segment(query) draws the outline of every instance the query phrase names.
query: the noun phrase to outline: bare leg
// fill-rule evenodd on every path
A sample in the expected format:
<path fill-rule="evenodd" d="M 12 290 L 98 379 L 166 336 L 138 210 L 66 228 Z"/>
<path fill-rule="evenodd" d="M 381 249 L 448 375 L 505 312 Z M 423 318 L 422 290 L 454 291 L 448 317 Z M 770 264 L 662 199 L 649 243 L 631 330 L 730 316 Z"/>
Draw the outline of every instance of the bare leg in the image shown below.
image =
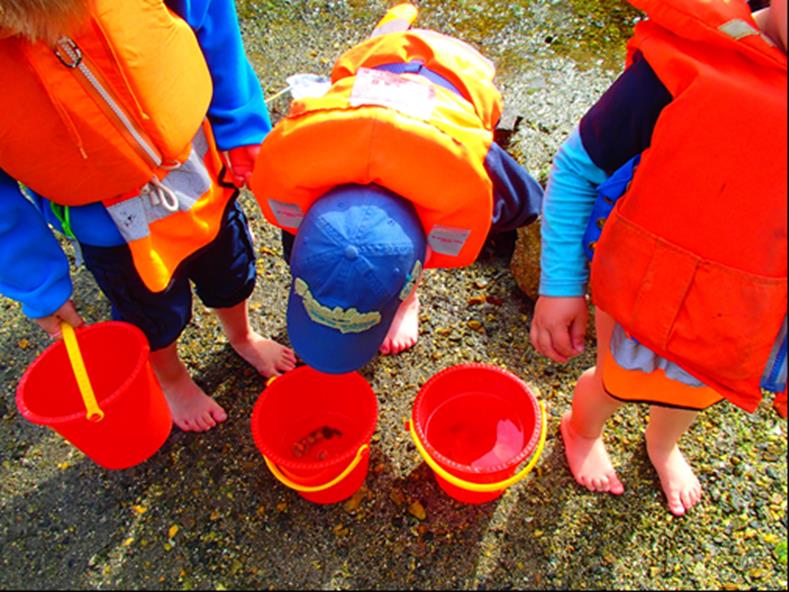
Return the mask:
<path fill-rule="evenodd" d="M 623 493 L 624 487 L 617 476 L 606 450 L 602 437 L 602 432 L 606 421 L 618 410 L 622 403 L 608 396 L 603 387 L 602 380 L 602 348 L 608 347 L 614 319 L 598 309 L 596 316 L 598 345 L 597 365 L 583 373 L 578 381 L 573 394 L 572 410 L 567 412 L 562 419 L 560 426 L 568 462 L 571 471 L 577 482 L 591 491 L 606 492 L 618 495 Z"/>
<path fill-rule="evenodd" d="M 191 378 L 185 366 L 178 356 L 177 351 L 177 344 L 173 343 L 169 346 L 150 353 L 151 364 L 164 392 L 166 398 L 170 407 L 175 425 L 183 431 L 203 432 L 209 430 L 227 419 L 227 415 L 223 408 L 204 392 Z"/>
<path fill-rule="evenodd" d="M 698 415 L 698 411 L 675 409 L 653 406 L 650 411 L 650 420 L 645 435 L 648 455 L 660 478 L 661 484 L 668 501 L 669 510 L 676 516 L 681 516 L 700 501 L 702 492 L 700 482 L 678 447 L 678 441 L 689 428 Z"/>
<path fill-rule="evenodd" d="M 395 355 L 412 347 L 417 343 L 419 334 L 419 301 L 417 291 L 415 288 L 409 297 L 400 304 L 387 334 L 378 351 L 384 355 Z"/>
<path fill-rule="evenodd" d="M 214 309 L 223 327 L 225 333 L 231 345 L 240 356 L 257 369 L 260 374 L 267 377 L 276 376 L 293 369 L 296 364 L 296 358 L 293 351 L 274 341 L 264 338 L 254 331 L 249 322 L 247 307 L 247 300 L 233 307 Z"/>

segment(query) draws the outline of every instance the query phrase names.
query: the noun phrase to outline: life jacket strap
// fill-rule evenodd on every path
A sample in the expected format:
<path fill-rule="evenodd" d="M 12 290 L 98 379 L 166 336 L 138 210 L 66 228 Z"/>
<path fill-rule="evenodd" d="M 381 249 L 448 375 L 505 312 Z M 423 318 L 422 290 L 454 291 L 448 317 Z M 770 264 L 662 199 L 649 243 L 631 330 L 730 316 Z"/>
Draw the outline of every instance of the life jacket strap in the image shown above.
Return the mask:
<path fill-rule="evenodd" d="M 470 102 L 470 99 L 457 89 L 448 79 L 434 71 L 426 67 L 422 61 L 418 60 L 397 63 L 383 64 L 375 67 L 376 70 L 381 70 L 396 74 L 402 74 L 406 73 L 419 75 L 424 77 L 434 83 L 451 91 Z"/>

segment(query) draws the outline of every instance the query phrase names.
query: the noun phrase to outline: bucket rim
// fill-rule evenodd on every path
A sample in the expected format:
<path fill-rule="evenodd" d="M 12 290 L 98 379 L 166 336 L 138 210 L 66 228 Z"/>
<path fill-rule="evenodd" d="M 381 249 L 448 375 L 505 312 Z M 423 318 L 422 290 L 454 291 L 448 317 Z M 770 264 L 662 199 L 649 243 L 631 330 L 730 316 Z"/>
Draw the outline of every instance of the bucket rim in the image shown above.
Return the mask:
<path fill-rule="evenodd" d="M 270 461 L 281 468 L 290 471 L 296 471 L 303 468 L 304 462 L 283 457 L 268 446 L 261 432 L 261 423 L 260 419 L 267 396 L 271 396 L 271 391 L 275 386 L 279 391 L 287 386 L 284 381 L 298 380 L 300 376 L 310 373 L 333 377 L 340 376 L 349 377 L 364 387 L 364 392 L 369 395 L 366 399 L 373 418 L 369 427 L 342 454 L 327 460 L 310 463 L 311 467 L 316 473 L 331 468 L 340 463 L 350 462 L 352 458 L 356 456 L 361 446 L 369 444 L 376 429 L 378 416 L 378 401 L 374 391 L 368 381 L 357 372 L 353 372 L 340 375 L 328 375 L 308 366 L 304 365 L 296 368 L 280 376 L 270 384 L 265 387 L 254 404 L 251 419 L 251 428 L 253 439 L 260 452 Z"/>
<path fill-rule="evenodd" d="M 478 363 L 465 363 L 451 366 L 444 369 L 433 375 L 420 389 L 414 401 L 411 419 L 418 437 L 422 445 L 432 458 L 441 464 L 464 473 L 472 473 L 480 475 L 494 474 L 506 470 L 514 470 L 534 452 L 540 437 L 542 413 L 539 403 L 535 394 L 526 382 L 509 370 L 492 364 Z M 418 410 L 426 394 L 436 383 L 447 375 L 468 370 L 482 370 L 494 372 L 514 381 L 526 395 L 534 413 L 535 427 L 528 441 L 524 443 L 522 451 L 508 462 L 480 468 L 460 463 L 446 456 L 437 450 L 428 439 L 421 422 L 417 420 Z"/>
<path fill-rule="evenodd" d="M 134 325 L 123 321 L 110 320 L 82 326 L 74 329 L 77 337 L 84 334 L 111 328 L 117 328 L 128 332 L 130 336 L 137 340 L 140 345 L 140 353 L 134 366 L 125 380 L 115 388 L 113 392 L 99 402 L 105 410 L 113 405 L 120 395 L 127 390 L 131 382 L 143 369 L 149 358 L 150 348 L 148 341 L 141 329 Z M 60 349 L 65 349 L 65 343 L 61 338 L 48 346 L 33 360 L 21 377 L 17 386 L 15 398 L 18 410 L 23 417 L 32 423 L 49 426 L 69 423 L 85 418 L 85 411 L 81 410 L 68 415 L 58 416 L 45 416 L 31 410 L 24 399 L 25 387 L 31 375 L 47 356 Z"/>

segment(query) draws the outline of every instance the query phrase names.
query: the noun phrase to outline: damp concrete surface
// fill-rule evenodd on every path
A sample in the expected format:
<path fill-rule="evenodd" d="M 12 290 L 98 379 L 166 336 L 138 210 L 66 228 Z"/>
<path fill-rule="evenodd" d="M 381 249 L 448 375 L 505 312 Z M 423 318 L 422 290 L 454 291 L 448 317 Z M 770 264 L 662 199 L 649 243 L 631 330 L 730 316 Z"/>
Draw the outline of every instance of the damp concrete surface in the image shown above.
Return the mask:
<path fill-rule="evenodd" d="M 584 355 L 564 366 L 538 356 L 527 340 L 533 304 L 518 288 L 510 270 L 510 250 L 490 244 L 476 263 L 461 270 L 429 270 L 421 287 L 420 339 L 415 348 L 395 357 L 379 357 L 360 370 L 377 395 L 379 413 L 365 485 L 348 501 L 331 505 L 312 504 L 274 479 L 250 436 L 251 411 L 266 382 L 231 351 L 213 315 L 196 300 L 193 321 L 180 340 L 180 351 L 197 382 L 229 411 L 228 422 L 203 435 L 174 430 L 162 448 L 145 463 L 120 472 L 102 469 L 50 429 L 28 423 L 18 412 L 13 397 L 21 374 L 48 342 L 10 300 L 0 300 L 0 585 L 4 589 L 742 589 L 786 589 L 787 579 L 787 430 L 766 401 L 752 416 L 724 403 L 701 415 L 681 443 L 704 488 L 703 501 L 683 518 L 671 517 L 643 442 L 646 409 L 629 405 L 615 414 L 606 431 L 607 444 L 627 491 L 619 497 L 591 493 L 576 485 L 567 467 L 558 427 L 579 374 L 594 362 L 594 341 L 588 336 Z M 615 0 L 430 1 L 419 2 L 421 26 L 466 39 L 495 62 L 508 114 L 521 120 L 509 139 L 509 151 L 544 184 L 553 155 L 581 117 L 617 75 L 624 58 L 624 43 L 639 13 Z M 547 442 L 534 472 L 495 500 L 481 505 L 464 504 L 447 496 L 419 456 L 403 426 L 419 389 L 436 371 L 469 361 L 494 364 L 511 371 L 536 388 L 547 409 Z M 285 88 L 287 76 L 300 72 L 329 74 L 334 58 L 367 35 L 389 4 L 381 1 L 237 1 L 245 43 L 268 97 Z M 259 279 L 250 304 L 253 325 L 263 334 L 286 343 L 285 306 L 290 278 L 276 231 L 262 217 L 250 193 L 240 196 L 256 237 Z M 89 322 L 108 318 L 110 310 L 86 270 L 74 266 L 75 302 Z M 269 104 L 274 121 L 286 113 L 289 100 L 284 95 Z"/>

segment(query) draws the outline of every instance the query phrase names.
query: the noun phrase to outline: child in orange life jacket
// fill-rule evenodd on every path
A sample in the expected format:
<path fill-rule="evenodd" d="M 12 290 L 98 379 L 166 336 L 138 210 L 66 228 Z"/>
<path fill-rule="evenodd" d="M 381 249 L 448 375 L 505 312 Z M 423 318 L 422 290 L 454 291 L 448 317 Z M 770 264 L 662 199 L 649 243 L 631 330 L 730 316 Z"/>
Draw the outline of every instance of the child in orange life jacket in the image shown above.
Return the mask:
<path fill-rule="evenodd" d="M 263 143 L 250 186 L 268 220 L 296 237 L 289 258 L 293 278 L 287 316 L 289 338 L 297 354 L 308 364 L 325 373 L 343 373 L 358 369 L 378 354 L 396 354 L 414 345 L 418 337 L 419 301 L 415 290 L 424 267 L 459 267 L 473 263 L 490 231 L 507 231 L 532 222 L 539 212 L 543 189 L 493 139 L 493 131 L 501 113 L 501 96 L 493 84 L 494 66 L 469 45 L 432 31 L 408 30 L 417 12 L 410 3 L 393 7 L 370 38 L 343 54 L 334 65 L 329 92 L 293 101 L 288 115 L 280 121 Z"/>
<path fill-rule="evenodd" d="M 743 0 L 630 0 L 649 17 L 637 25 L 629 47 L 627 69 L 585 116 L 557 155 L 545 196 L 541 288 L 531 328 L 531 342 L 540 353 L 562 363 L 582 352 L 588 312 L 584 295 L 588 273 L 585 258 L 591 259 L 591 296 L 596 307 L 597 365 L 579 377 L 571 408 L 560 424 L 570 470 L 579 483 L 593 491 L 621 494 L 624 488 L 611 463 L 601 436 L 605 422 L 626 401 L 651 403 L 646 446 L 673 514 L 682 515 L 701 500 L 702 486 L 677 445 L 700 411 L 724 399 L 753 412 L 762 398 L 761 388 L 777 392 L 776 407 L 786 417 L 786 338 L 787 210 L 786 0 L 772 0 L 772 6 L 753 14 Z"/>
<path fill-rule="evenodd" d="M 176 425 L 183 430 L 206 431 L 228 417 L 224 409 L 196 385 L 178 356 L 176 340 L 191 318 L 191 280 L 204 304 L 215 309 L 233 348 L 267 377 L 295 367 L 293 351 L 258 335 L 249 325 L 246 303 L 255 283 L 254 252 L 245 217 L 235 198 L 251 174 L 260 141 L 271 128 L 258 80 L 244 53 L 233 2 L 226 0 L 170 0 L 163 2 L 92 0 L 0 0 L 0 186 L 0 293 L 20 302 L 24 313 L 57 339 L 61 320 L 77 326 L 83 322 L 72 301 L 68 262 L 46 223 L 72 235 L 79 244 L 86 264 L 112 305 L 113 317 L 140 326 L 150 342 L 152 364 L 168 398 Z M 17 180 L 31 190 L 27 198 L 20 192 Z"/>

